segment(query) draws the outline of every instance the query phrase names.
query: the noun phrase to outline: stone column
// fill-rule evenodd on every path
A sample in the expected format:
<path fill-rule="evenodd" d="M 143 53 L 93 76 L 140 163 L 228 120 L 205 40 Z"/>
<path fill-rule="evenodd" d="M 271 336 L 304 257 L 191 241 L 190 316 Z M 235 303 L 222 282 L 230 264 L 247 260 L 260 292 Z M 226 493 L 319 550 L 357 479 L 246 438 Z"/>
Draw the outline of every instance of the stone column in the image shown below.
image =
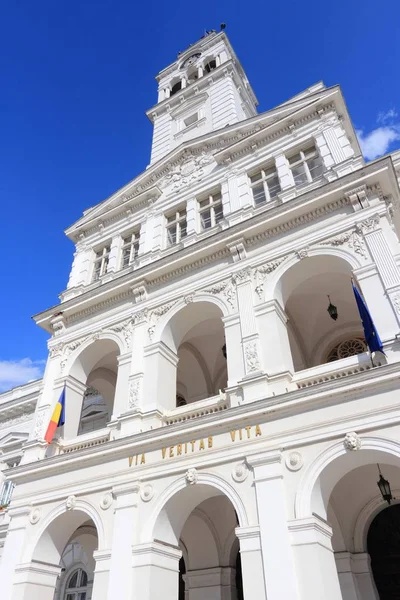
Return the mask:
<path fill-rule="evenodd" d="M 266 584 L 266 595 L 268 600 L 299 600 L 300 598 L 294 560 L 293 552 L 290 541 L 288 526 L 286 504 L 286 494 L 283 480 L 282 459 L 281 453 L 266 452 L 247 457 L 247 462 L 253 467 L 260 531 L 264 576 Z M 322 594 L 318 600 L 328 598 Z"/>
<path fill-rule="evenodd" d="M 268 384 L 270 392 L 283 393 L 290 387 L 294 369 L 287 327 L 287 316 L 277 300 L 273 299 L 259 305 L 255 308 L 264 360 L 264 368 L 268 377 Z"/>
<path fill-rule="evenodd" d="M 260 342 L 254 310 L 252 282 L 251 277 L 251 273 L 249 269 L 245 269 L 235 273 L 233 276 L 237 289 L 237 296 L 241 330 L 243 359 L 245 370 L 245 375 L 242 381 L 244 393 L 244 401 L 251 401 L 266 395 L 266 382 L 265 377 L 261 377 L 263 372 L 263 362 L 261 354 Z"/>
<path fill-rule="evenodd" d="M 108 550 L 97 550 L 93 552 L 93 557 L 95 561 L 95 566 L 91 600 L 107 600 L 107 596 L 109 583 L 109 577 L 111 561 L 111 552 Z"/>
<path fill-rule="evenodd" d="M 179 561 L 182 555 L 181 550 L 173 546 L 156 542 L 151 542 L 134 546 L 132 550 L 133 558 L 133 581 L 134 593 L 133 598 L 140 598 L 140 600 L 177 600 L 178 596 L 179 580 Z"/>
<path fill-rule="evenodd" d="M 69 375 L 65 379 L 56 381 L 55 391 L 55 395 L 58 399 L 65 384 L 66 389 L 65 416 L 65 423 L 61 431 L 62 437 L 66 440 L 76 437 L 78 434 L 83 402 L 83 397 L 87 387 L 86 384 Z"/>
<path fill-rule="evenodd" d="M 160 341 L 147 346 L 144 351 L 144 392 L 143 397 L 145 400 L 143 406 L 143 411 L 156 410 L 161 409 L 170 410 L 176 408 L 176 374 L 178 362 L 177 354 L 170 349 L 167 345 Z"/>
<path fill-rule="evenodd" d="M 238 314 L 223 317 L 222 319 L 224 326 L 227 354 L 228 387 L 235 386 L 244 377 L 245 373 L 243 354 L 241 350 L 241 337 L 240 318 Z"/>
<path fill-rule="evenodd" d="M 338 575 L 331 543 L 332 529 L 325 521 L 316 515 L 306 518 L 294 520 L 289 523 L 289 529 L 296 562 L 297 574 L 301 600 L 343 600 L 340 588 Z"/>
<path fill-rule="evenodd" d="M 358 229 L 363 235 L 367 246 L 375 263 L 380 279 L 379 283 L 372 274 L 367 278 L 363 278 L 363 282 L 358 278 L 369 307 L 381 338 L 392 338 L 398 332 L 400 321 L 400 272 L 382 228 L 379 215 L 375 215 L 358 224 Z M 384 293 L 376 294 L 378 284 Z"/>
<path fill-rule="evenodd" d="M 15 570 L 21 560 L 26 536 L 26 530 L 28 523 L 29 508 L 20 508 L 12 509 L 12 508 L 7 511 L 10 519 L 1 560 L 0 565 L 1 600 L 13 600 L 13 585 Z"/>
<path fill-rule="evenodd" d="M 264 570 L 261 550 L 260 529 L 258 526 L 252 526 L 248 527 L 237 527 L 235 530 L 236 536 L 238 537 L 240 546 L 240 556 L 242 571 L 243 594 L 245 600 L 250 600 L 254 599 L 261 600 L 266 600 L 266 586 L 264 576 Z"/>
<path fill-rule="evenodd" d="M 228 567 L 215 567 L 212 568 L 187 571 L 186 575 L 186 589 L 188 600 L 207 600 L 211 598 L 214 600 L 236 600 L 235 573 L 235 569 Z"/>
<path fill-rule="evenodd" d="M 132 482 L 119 485 L 113 488 L 113 493 L 116 500 L 112 538 L 111 557 L 107 600 L 114 600 L 117 598 L 126 598 L 127 600 L 136 597 L 133 593 L 132 574 L 132 545 L 134 541 L 134 537 L 137 527 L 137 508 L 139 497 L 140 485 L 136 482 Z"/>
<path fill-rule="evenodd" d="M 112 419 L 118 418 L 120 414 L 124 413 L 128 409 L 129 395 L 128 387 L 131 364 L 131 352 L 118 356 L 117 360 L 118 364 L 118 368 L 116 386 L 114 399 Z"/>
<path fill-rule="evenodd" d="M 58 578 L 61 572 L 61 565 L 32 560 L 30 563 L 18 565 L 15 570 L 12 600 L 53 600 Z"/>
<path fill-rule="evenodd" d="M 336 566 L 343 600 L 360 600 L 357 583 L 352 568 L 351 554 L 348 552 L 338 552 L 334 554 Z"/>
<path fill-rule="evenodd" d="M 355 578 L 359 596 L 363 600 L 379 600 L 379 595 L 374 580 L 373 574 L 371 568 L 371 563 L 369 553 L 356 553 L 350 555 L 351 559 L 351 567 Z"/>

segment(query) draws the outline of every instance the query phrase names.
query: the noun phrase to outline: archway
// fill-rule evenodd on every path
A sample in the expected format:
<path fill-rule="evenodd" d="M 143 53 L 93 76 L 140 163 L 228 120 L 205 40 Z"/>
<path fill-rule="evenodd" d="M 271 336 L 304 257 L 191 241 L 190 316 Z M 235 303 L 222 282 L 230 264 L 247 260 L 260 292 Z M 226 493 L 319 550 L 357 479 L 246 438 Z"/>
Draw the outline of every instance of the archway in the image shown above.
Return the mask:
<path fill-rule="evenodd" d="M 18 567 L 19 576 L 17 581 L 14 585 L 16 597 L 22 600 L 31 600 L 35 598 L 42 600 L 91 600 L 94 583 L 95 562 L 93 553 L 99 547 L 99 538 L 96 525 L 87 512 L 79 508 L 62 512 L 47 524 L 36 541 L 32 540 L 33 548 L 29 543 L 25 549 L 25 556 L 23 564 Z"/>
<path fill-rule="evenodd" d="M 119 347 L 115 341 L 109 338 L 96 340 L 87 346 L 75 357 L 66 380 L 67 391 L 66 412 L 66 420 L 64 428 L 64 437 L 68 439 L 74 436 L 103 428 L 112 417 L 118 374 L 118 360 L 120 352 Z"/>
<path fill-rule="evenodd" d="M 156 518 L 153 533 L 152 550 L 156 544 L 158 552 L 168 547 L 171 557 L 171 548 L 177 549 L 174 558 L 174 576 L 171 576 L 172 565 L 168 566 L 170 571 L 157 567 L 154 555 L 152 560 L 153 568 L 148 574 L 151 590 L 149 597 L 154 598 L 163 589 L 163 600 L 176 600 L 186 598 L 196 600 L 240 600 L 243 588 L 240 561 L 238 557 L 238 542 L 234 532 L 238 524 L 238 518 L 233 505 L 229 498 L 219 490 L 208 484 L 197 483 L 195 486 L 189 484 L 169 498 Z"/>
<path fill-rule="evenodd" d="M 361 450 L 344 452 L 343 446 L 337 456 L 326 465 L 315 481 L 311 495 L 310 512 L 327 521 L 332 528 L 332 554 L 330 560 L 335 561 L 343 600 L 354 600 L 360 598 L 364 600 L 394 599 L 400 596 L 391 595 L 390 588 L 395 590 L 398 584 L 394 564 L 386 561 L 388 579 L 385 584 L 382 580 L 382 564 L 377 557 L 383 545 L 389 546 L 393 532 L 385 524 L 389 517 L 375 517 L 388 506 L 380 494 L 377 484 L 379 477 L 378 464 L 394 490 L 400 490 L 400 458 L 388 452 L 390 444 L 381 443 L 379 449 L 379 441 L 366 439 Z M 374 550 L 377 573 L 384 593 L 377 589 L 374 580 L 370 557 L 371 546 Z M 325 565 L 328 565 L 328 555 L 325 551 Z M 305 508 L 305 503 L 297 506 Z M 375 526 L 370 529 L 371 521 Z"/>
<path fill-rule="evenodd" d="M 369 528 L 367 539 L 367 544 L 368 552 L 371 558 L 371 566 L 375 583 L 379 596 L 380 600 L 398 600 L 400 597 L 400 504 L 395 504 L 384 509 L 373 520 Z"/>
<path fill-rule="evenodd" d="M 163 396 L 169 399 L 169 408 L 173 408 L 178 405 L 189 404 L 218 394 L 220 389 L 224 389 L 227 385 L 227 354 L 224 329 L 221 309 L 213 302 L 193 302 L 182 308 L 171 317 L 164 329 L 161 336 L 161 342 L 175 358 L 175 364 L 167 358 L 163 361 L 165 376 Z M 168 382 L 168 391 L 166 388 Z"/>
<path fill-rule="evenodd" d="M 343 258 L 328 254 L 305 257 L 287 269 L 277 283 L 275 290 L 275 298 L 285 311 L 288 318 L 287 331 L 294 370 L 298 371 L 367 351 L 362 326 L 351 286 L 352 265 Z M 331 311 L 332 315 L 327 311 L 330 305 L 336 307 L 337 312 Z"/>

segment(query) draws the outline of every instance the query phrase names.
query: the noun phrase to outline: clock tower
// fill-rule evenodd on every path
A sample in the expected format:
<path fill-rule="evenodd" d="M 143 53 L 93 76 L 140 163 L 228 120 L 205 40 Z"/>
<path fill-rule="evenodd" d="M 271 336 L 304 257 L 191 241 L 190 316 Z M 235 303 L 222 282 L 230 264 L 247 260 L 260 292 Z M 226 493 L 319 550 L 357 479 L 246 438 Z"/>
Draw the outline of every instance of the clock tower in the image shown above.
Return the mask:
<path fill-rule="evenodd" d="M 217 32 L 213 30 L 205 34 L 197 43 L 193 44 L 185 51 L 179 54 L 175 62 L 161 71 L 156 78 L 158 85 L 158 103 L 146 113 L 154 125 L 151 157 L 152 165 L 182 143 L 249 118 L 257 114 L 257 100 L 241 65 L 224 31 Z"/>

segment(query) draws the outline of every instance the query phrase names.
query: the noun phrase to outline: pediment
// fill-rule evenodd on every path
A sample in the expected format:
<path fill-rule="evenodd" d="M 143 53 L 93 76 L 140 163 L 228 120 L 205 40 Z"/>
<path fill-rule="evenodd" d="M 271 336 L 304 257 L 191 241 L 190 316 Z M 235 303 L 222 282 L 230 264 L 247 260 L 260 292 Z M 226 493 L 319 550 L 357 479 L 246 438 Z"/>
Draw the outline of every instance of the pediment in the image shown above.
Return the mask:
<path fill-rule="evenodd" d="M 11 432 L 7 434 L 7 435 L 0 439 L 0 448 L 3 452 L 8 451 L 18 445 L 21 445 L 26 442 L 30 434 L 26 433 L 16 432 Z"/>
<path fill-rule="evenodd" d="M 207 93 L 202 93 L 197 95 L 193 98 L 184 102 L 182 105 L 171 111 L 171 117 L 176 118 L 191 111 L 205 103 L 208 98 L 209 97 Z"/>

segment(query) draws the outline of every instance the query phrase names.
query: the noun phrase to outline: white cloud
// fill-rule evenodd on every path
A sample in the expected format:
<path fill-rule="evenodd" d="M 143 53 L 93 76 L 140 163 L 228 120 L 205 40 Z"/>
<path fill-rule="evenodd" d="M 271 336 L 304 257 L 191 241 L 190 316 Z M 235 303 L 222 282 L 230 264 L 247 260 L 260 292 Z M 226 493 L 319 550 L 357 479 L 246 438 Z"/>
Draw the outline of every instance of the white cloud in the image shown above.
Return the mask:
<path fill-rule="evenodd" d="M 386 124 L 387 122 L 391 122 L 396 119 L 398 115 L 397 111 L 393 108 L 385 112 L 380 112 L 378 115 L 377 119 L 377 123 L 382 124 Z"/>
<path fill-rule="evenodd" d="M 363 130 L 355 130 L 360 143 L 361 149 L 366 159 L 372 160 L 386 153 L 393 142 L 400 140 L 400 124 L 392 124 L 390 125 L 378 127 L 365 135 Z"/>
<path fill-rule="evenodd" d="M 42 377 L 45 361 L 41 360 L 35 361 L 28 358 L 24 358 L 19 360 L 0 360 L 0 392 L 5 391 L 28 382 Z"/>

